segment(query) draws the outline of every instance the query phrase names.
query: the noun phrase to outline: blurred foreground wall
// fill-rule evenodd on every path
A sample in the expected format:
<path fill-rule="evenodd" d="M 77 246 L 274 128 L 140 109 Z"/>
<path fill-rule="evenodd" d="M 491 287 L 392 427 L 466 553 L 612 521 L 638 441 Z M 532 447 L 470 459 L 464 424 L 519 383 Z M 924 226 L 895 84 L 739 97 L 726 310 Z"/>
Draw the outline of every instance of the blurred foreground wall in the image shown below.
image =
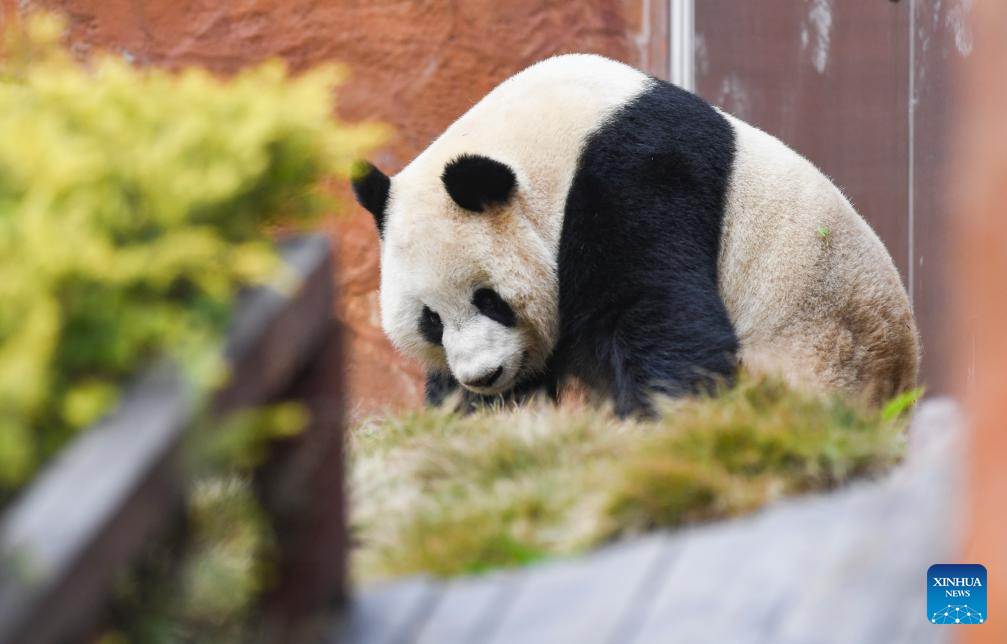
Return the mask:
<path fill-rule="evenodd" d="M 1007 493 L 1007 329 L 1007 172 L 1007 4 L 1001 0 L 976 0 L 973 21 L 975 36 L 974 56 L 962 63 L 963 79 L 956 130 L 958 161 L 955 170 L 955 283 L 959 285 L 954 304 L 962 309 L 965 322 L 954 326 L 951 346 L 956 352 L 956 360 L 973 375 L 967 388 L 957 391 L 967 403 L 973 429 L 968 496 L 970 536 L 959 559 L 963 562 L 983 564 L 988 570 L 988 622 L 981 628 L 967 628 L 958 641 L 970 644 L 1001 644 L 1007 641 L 1007 514 L 1003 511 Z"/>
<path fill-rule="evenodd" d="M 73 45 L 82 56 L 99 47 L 143 64 L 173 67 L 196 64 L 225 74 L 270 57 L 282 57 L 297 69 L 327 61 L 346 62 L 354 74 L 340 95 L 344 117 L 378 119 L 392 124 L 399 134 L 375 160 L 388 173 L 397 171 L 495 84 L 533 62 L 556 53 L 579 51 L 603 53 L 665 77 L 667 8 L 660 0 L 522 0 L 449 2 L 445 0 L 0 0 L 0 22 L 31 8 L 57 9 L 70 16 Z M 324 224 L 338 243 L 342 296 L 337 310 L 350 338 L 350 398 L 355 410 L 366 413 L 387 406 L 415 405 L 422 397 L 421 373 L 398 357 L 379 331 L 377 301 L 378 269 L 377 236 L 369 216 L 354 205 L 344 216 L 331 218 Z"/>

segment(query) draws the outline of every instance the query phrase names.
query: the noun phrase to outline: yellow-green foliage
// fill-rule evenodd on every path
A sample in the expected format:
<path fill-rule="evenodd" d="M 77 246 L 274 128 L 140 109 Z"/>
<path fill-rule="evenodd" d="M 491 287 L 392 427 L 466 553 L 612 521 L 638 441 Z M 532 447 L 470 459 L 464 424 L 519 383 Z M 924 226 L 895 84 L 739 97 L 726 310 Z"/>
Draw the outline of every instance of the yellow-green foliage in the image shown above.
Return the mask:
<path fill-rule="evenodd" d="M 234 292 L 277 272 L 277 260 L 264 230 L 268 223 L 301 221 L 324 205 L 316 186 L 329 174 L 347 175 L 351 162 L 377 141 L 378 129 L 335 122 L 332 87 L 340 79 L 336 69 L 324 68 L 291 79 L 280 64 L 268 64 L 224 81 L 196 68 L 178 73 L 135 68 L 115 56 L 98 56 L 81 66 L 58 43 L 62 22 L 50 16 L 39 16 L 4 34 L 0 50 L 0 500 L 7 497 L 71 436 L 111 408 L 124 381 L 153 360 L 174 356 L 206 384 L 221 374 L 211 347 L 226 324 Z"/>
<path fill-rule="evenodd" d="M 791 390 L 775 381 L 747 379 L 717 396 L 672 402 L 654 422 L 618 421 L 607 412 L 582 408 L 535 407 L 462 417 L 442 410 L 419 411 L 372 421 L 356 429 L 352 439 L 352 524 L 358 547 L 353 554 L 354 574 L 364 580 L 421 572 L 450 575 L 523 564 L 536 559 L 575 553 L 624 535 L 747 512 L 784 495 L 831 488 L 852 478 L 880 472 L 897 461 L 903 448 L 903 421 L 897 414 L 913 400 L 899 401 L 885 411 L 863 409 L 836 399 L 822 399 Z"/>

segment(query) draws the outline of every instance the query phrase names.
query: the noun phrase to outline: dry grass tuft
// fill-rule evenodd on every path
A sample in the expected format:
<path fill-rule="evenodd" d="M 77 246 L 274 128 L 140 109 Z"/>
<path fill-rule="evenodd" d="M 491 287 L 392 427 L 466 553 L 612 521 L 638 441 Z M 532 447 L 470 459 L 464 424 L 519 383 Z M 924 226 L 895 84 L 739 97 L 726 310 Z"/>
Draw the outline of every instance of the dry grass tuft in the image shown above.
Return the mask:
<path fill-rule="evenodd" d="M 837 399 L 822 399 L 791 390 L 776 381 L 748 379 L 716 396 L 668 403 L 658 421 L 619 421 L 603 410 L 538 406 L 461 416 L 442 410 L 422 410 L 373 420 L 357 428 L 352 437 L 352 527 L 357 545 L 353 554 L 353 571 L 359 581 L 423 572 L 446 576 L 526 564 L 539 559 L 573 554 L 625 535 L 745 513 L 782 496 L 832 488 L 852 478 L 880 473 L 898 461 L 904 446 L 901 413 L 915 398 L 903 399 L 882 411 L 864 409 Z"/>

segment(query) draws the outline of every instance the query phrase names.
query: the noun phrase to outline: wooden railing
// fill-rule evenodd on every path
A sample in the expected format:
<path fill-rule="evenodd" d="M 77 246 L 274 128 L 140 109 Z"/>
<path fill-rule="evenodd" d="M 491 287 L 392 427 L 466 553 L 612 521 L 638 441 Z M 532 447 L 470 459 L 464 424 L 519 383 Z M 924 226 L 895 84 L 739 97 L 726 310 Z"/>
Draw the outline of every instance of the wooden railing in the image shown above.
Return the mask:
<path fill-rule="evenodd" d="M 84 640 L 98 628 L 114 577 L 141 554 L 147 543 L 181 524 L 185 506 L 185 487 L 180 460 L 183 439 L 195 410 L 195 396 L 175 369 L 165 365 L 148 373 L 131 388 L 117 411 L 75 440 L 38 476 L 0 518 L 0 644 L 22 644 Z M 305 638 L 345 596 L 342 452 L 342 383 L 339 335 L 331 314 L 335 294 L 329 245 L 323 237 L 299 237 L 281 244 L 283 256 L 303 277 L 303 284 L 288 298 L 263 288 L 241 296 L 225 353 L 234 375 L 212 401 L 214 419 L 236 410 L 279 400 L 300 399 L 310 412 L 311 422 L 303 433 L 273 445 L 266 463 L 256 472 L 256 490 L 273 524 L 279 545 L 278 575 L 257 613 L 255 631 L 262 640 L 290 642 Z"/>

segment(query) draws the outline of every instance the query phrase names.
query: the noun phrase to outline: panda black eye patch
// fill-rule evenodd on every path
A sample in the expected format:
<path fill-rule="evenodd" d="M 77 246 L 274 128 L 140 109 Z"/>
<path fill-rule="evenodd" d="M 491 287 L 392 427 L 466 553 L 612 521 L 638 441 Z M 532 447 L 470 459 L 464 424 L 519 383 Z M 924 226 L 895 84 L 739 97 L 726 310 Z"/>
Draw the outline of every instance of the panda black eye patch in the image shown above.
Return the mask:
<path fill-rule="evenodd" d="M 480 288 L 474 293 L 472 302 L 483 315 L 506 327 L 512 327 L 516 326 L 516 315 L 512 309 L 498 294 L 495 290 L 488 288 Z"/>
<path fill-rule="evenodd" d="M 419 328 L 420 332 L 425 339 L 432 344 L 438 345 L 442 345 L 443 331 L 443 325 L 440 316 L 428 307 L 424 305 L 419 321 Z"/>

